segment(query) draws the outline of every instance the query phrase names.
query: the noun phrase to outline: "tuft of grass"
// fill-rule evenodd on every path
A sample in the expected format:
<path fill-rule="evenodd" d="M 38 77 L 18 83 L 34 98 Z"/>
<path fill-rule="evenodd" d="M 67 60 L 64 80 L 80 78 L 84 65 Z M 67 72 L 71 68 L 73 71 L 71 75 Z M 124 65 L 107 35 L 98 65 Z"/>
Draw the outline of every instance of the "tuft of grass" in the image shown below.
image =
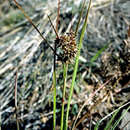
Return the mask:
<path fill-rule="evenodd" d="M 130 109 L 130 105 L 123 113 L 120 117 L 114 124 L 115 125 L 113 125 L 111 130 L 115 130 L 115 129 L 123 118 Z"/>
<path fill-rule="evenodd" d="M 103 129 L 105 130 L 109 130 L 111 128 L 112 124 L 113 121 L 120 110 L 119 108 L 116 112 L 115 110 L 115 112 L 112 116 L 112 117 L 108 123 L 107 124 L 105 128 Z"/>
<path fill-rule="evenodd" d="M 114 130 L 115 130 L 115 129 L 118 125 L 122 118 L 125 116 L 126 112 L 128 112 L 129 108 L 130 110 L 130 105 L 121 116 L 114 124 L 114 126 L 112 123 L 115 117 L 118 113 L 120 110 L 121 109 L 126 106 L 130 104 L 130 102 L 129 102 L 125 104 L 120 107 L 109 114 L 103 118 L 98 122 L 97 123 L 94 128 L 94 130 L 99 130 L 99 127 L 102 121 L 106 119 L 110 116 L 112 115 L 111 119 L 110 120 L 107 124 L 104 130 L 110 130 L 108 129 Z"/>

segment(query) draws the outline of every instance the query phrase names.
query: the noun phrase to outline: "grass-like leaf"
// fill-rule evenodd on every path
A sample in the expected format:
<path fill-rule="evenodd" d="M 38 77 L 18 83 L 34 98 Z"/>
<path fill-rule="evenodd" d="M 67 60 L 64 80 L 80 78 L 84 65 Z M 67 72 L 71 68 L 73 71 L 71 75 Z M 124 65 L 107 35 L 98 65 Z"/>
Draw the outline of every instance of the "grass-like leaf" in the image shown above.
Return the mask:
<path fill-rule="evenodd" d="M 115 119 L 115 117 L 118 113 L 120 109 L 118 109 L 113 115 L 109 122 L 107 124 L 105 128 L 103 129 L 105 130 L 109 130 L 111 128 L 113 120 Z"/>
<path fill-rule="evenodd" d="M 99 50 L 97 52 L 91 59 L 91 61 L 90 59 L 91 64 L 94 64 L 92 63 L 98 59 L 98 58 L 102 53 L 108 46 L 110 44 L 108 44 L 106 45 Z"/>
<path fill-rule="evenodd" d="M 128 111 L 129 111 L 130 107 L 130 105 L 123 113 L 120 117 L 114 124 L 111 130 L 115 130 L 115 129 L 123 118 Z"/>
<path fill-rule="evenodd" d="M 87 26 L 87 21 L 90 8 L 91 4 L 91 0 L 89 2 L 89 4 L 88 9 L 86 15 L 84 23 L 82 29 L 79 42 L 78 47 L 78 51 L 76 57 L 74 69 L 72 80 L 72 84 L 71 84 L 69 97 L 67 106 L 66 121 L 65 126 L 65 130 L 67 130 L 68 126 L 68 119 L 70 106 L 72 94 L 73 94 L 73 90 L 74 86 L 77 73 L 79 60 L 80 52 L 80 51 L 82 47 L 82 43 L 84 36 L 85 31 Z"/>
<path fill-rule="evenodd" d="M 77 34 L 81 20 L 83 13 L 83 12 L 85 5 L 86 0 L 84 0 L 83 3 L 81 12 L 80 12 L 78 21 L 75 32 L 75 35 L 77 35 Z"/>
<path fill-rule="evenodd" d="M 53 76 L 53 87 L 54 89 L 53 94 L 53 130 L 55 130 L 56 126 L 56 71 L 54 69 Z"/>
<path fill-rule="evenodd" d="M 62 100 L 62 104 L 61 117 L 61 126 L 60 130 L 63 130 L 64 118 L 64 106 L 65 96 L 66 86 L 67 74 L 68 64 L 65 64 L 64 62 L 63 67 L 63 76 L 64 80 L 63 91 L 62 96 L 63 94 Z"/>
<path fill-rule="evenodd" d="M 110 128 L 111 124 L 111 123 L 119 111 L 121 109 L 126 106 L 130 104 L 130 102 L 127 103 L 121 106 L 120 107 L 109 114 L 107 115 L 99 121 L 97 123 L 94 128 L 94 130 L 98 130 L 99 129 L 99 125 L 100 125 L 102 121 L 106 119 L 113 114 L 112 118 L 111 119 L 108 123 L 106 127 L 104 128 L 106 129 Z M 118 125 L 120 121 L 124 116 L 129 109 L 130 109 L 130 107 L 128 107 L 128 109 L 124 112 L 125 114 L 122 115 L 117 122 L 117 123 L 114 124 L 112 129 L 114 130 L 117 125 Z"/>

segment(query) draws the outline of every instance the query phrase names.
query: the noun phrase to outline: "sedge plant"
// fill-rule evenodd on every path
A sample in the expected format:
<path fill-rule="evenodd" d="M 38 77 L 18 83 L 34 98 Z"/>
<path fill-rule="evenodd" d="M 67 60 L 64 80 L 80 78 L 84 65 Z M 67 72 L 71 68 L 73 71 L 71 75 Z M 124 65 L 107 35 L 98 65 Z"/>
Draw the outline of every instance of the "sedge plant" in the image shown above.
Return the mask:
<path fill-rule="evenodd" d="M 60 11 L 60 0 L 58 0 L 57 16 L 56 25 L 56 29 L 54 26 L 49 16 L 48 17 L 49 20 L 54 31 L 55 31 L 56 37 L 54 44 L 54 49 L 53 47 L 49 45 L 48 41 L 46 40 L 42 34 L 38 29 L 30 18 L 25 12 L 23 8 L 20 6 L 16 0 L 13 0 L 18 8 L 19 8 L 27 19 L 36 30 L 45 42 L 50 48 L 53 52 L 54 56 L 53 73 L 53 130 L 57 129 L 56 128 L 56 57 L 58 57 L 62 63 L 63 67 L 63 91 L 61 115 L 61 130 L 65 129 L 66 130 L 67 130 L 68 126 L 68 120 L 70 107 L 71 99 L 73 92 L 73 90 L 77 73 L 79 60 L 80 52 L 81 49 L 85 31 L 87 26 L 87 21 L 90 8 L 91 4 L 91 0 L 89 2 L 88 8 L 86 14 L 82 29 L 78 46 L 78 49 L 76 46 L 76 42 L 75 38 L 77 34 L 84 8 L 86 0 L 83 1 L 83 7 L 80 13 L 78 23 L 76 29 L 76 30 L 74 33 L 71 29 L 70 31 L 67 35 L 59 36 L 58 33 L 58 27 Z M 64 121 L 64 104 L 66 88 L 67 74 L 68 64 L 75 56 L 76 55 L 75 65 L 74 66 L 74 70 L 72 78 L 72 82 L 71 84 L 69 97 L 68 99 L 67 110 L 65 118 L 65 124 Z M 59 48 L 63 51 L 62 52 L 61 54 L 57 54 L 57 48 Z"/>

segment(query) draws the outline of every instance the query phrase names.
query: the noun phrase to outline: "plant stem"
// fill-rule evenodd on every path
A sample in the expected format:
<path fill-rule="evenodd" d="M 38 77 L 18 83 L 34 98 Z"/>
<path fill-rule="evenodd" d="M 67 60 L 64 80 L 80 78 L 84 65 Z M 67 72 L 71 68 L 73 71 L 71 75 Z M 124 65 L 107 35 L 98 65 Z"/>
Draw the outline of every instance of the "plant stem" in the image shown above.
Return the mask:
<path fill-rule="evenodd" d="M 53 74 L 53 85 L 54 89 L 53 94 L 54 98 L 53 96 L 53 130 L 56 130 L 56 54 L 55 56 L 56 50 L 56 44 L 55 42 L 54 49 L 54 60 L 53 69 L 54 67 Z"/>
<path fill-rule="evenodd" d="M 63 87 L 63 91 L 62 95 L 63 93 L 62 100 L 62 104 L 61 117 L 61 126 L 60 130 L 63 130 L 64 118 L 64 106 L 65 96 L 66 86 L 67 74 L 68 64 L 65 64 L 64 62 L 63 67 L 63 73 L 64 83 Z"/>
<path fill-rule="evenodd" d="M 56 126 L 56 72 L 54 70 L 53 75 L 53 85 L 54 89 L 53 94 L 53 130 L 55 130 Z"/>
<path fill-rule="evenodd" d="M 73 94 L 73 90 L 74 86 L 77 73 L 79 60 L 80 52 L 80 51 L 82 47 L 82 43 L 83 39 L 87 24 L 88 15 L 91 4 L 91 0 L 89 2 L 89 4 L 88 9 L 86 15 L 84 23 L 82 29 L 79 42 L 78 46 L 78 50 L 75 63 L 73 75 L 72 79 L 72 83 L 71 84 L 69 97 L 67 106 L 66 121 L 65 126 L 65 130 L 67 130 L 68 126 L 68 119 L 70 106 L 72 94 Z"/>
<path fill-rule="evenodd" d="M 56 55 L 57 49 L 56 45 L 57 47 L 56 43 L 57 44 L 55 41 L 54 46 L 54 62 L 53 66 L 54 68 L 53 77 L 53 81 L 54 93 L 53 94 L 54 98 L 53 101 L 54 99 L 53 104 L 53 130 L 56 130 L 56 57 L 57 53 Z M 60 6 L 60 0 L 58 0 L 58 5 L 57 14 L 57 18 L 56 22 L 57 20 L 56 25 L 56 31 L 55 28 L 53 25 L 49 16 L 48 17 L 53 28 L 55 32 L 56 36 L 56 38 L 60 37 L 58 35 L 58 26 L 59 20 Z"/>

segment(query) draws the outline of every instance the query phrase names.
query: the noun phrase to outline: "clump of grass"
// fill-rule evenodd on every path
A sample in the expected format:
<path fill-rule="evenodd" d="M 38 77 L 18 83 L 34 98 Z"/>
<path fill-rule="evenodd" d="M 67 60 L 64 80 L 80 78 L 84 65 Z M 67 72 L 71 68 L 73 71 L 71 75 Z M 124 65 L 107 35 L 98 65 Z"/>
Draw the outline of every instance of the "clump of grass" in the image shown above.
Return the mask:
<path fill-rule="evenodd" d="M 107 126 L 103 129 L 106 130 L 110 130 L 108 129 L 114 130 L 115 130 L 115 129 L 123 118 L 128 111 L 129 111 L 130 107 L 130 106 L 126 109 L 115 123 L 113 123 L 114 120 L 116 116 L 123 107 L 124 109 L 124 107 L 129 105 L 130 103 L 130 102 L 127 103 L 121 106 L 120 107 L 109 114 L 107 115 L 98 122 L 97 123 L 94 128 L 94 130 L 99 130 L 99 127 L 102 122 L 103 121 L 112 115 L 111 119 L 110 119 L 106 125 Z"/>

